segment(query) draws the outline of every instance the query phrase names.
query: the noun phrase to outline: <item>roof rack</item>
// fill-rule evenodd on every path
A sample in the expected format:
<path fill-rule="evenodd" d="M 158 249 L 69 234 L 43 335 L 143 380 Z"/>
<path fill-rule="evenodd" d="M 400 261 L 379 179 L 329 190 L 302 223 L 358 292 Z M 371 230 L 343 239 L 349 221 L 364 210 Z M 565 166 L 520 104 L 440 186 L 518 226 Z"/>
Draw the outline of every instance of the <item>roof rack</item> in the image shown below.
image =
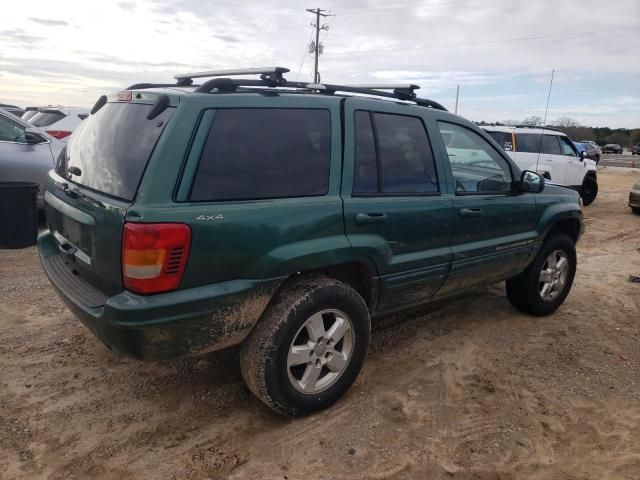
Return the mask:
<path fill-rule="evenodd" d="M 166 84 L 140 83 L 129 86 L 127 90 L 154 88 L 189 86 L 196 87 L 195 93 L 209 93 L 216 88 L 218 92 L 235 92 L 240 87 L 279 87 L 317 91 L 319 93 L 332 95 L 337 92 L 354 93 L 413 102 L 421 106 L 447 111 L 445 107 L 434 101 L 416 97 L 415 90 L 421 88 L 417 85 L 409 84 L 383 84 L 349 85 L 319 84 L 300 82 L 289 82 L 283 76 L 289 69 L 282 67 L 267 67 L 263 68 L 255 68 L 209 71 L 180 74 L 173 76 L 178 81 L 174 84 Z M 220 78 L 238 75 L 260 75 L 260 79 L 242 79 Z M 213 77 L 198 86 L 193 85 L 193 78 Z"/>
<path fill-rule="evenodd" d="M 545 126 L 525 125 L 514 125 L 510 127 L 519 128 L 524 128 L 541 129 L 562 132 L 561 128 L 550 126 Z"/>

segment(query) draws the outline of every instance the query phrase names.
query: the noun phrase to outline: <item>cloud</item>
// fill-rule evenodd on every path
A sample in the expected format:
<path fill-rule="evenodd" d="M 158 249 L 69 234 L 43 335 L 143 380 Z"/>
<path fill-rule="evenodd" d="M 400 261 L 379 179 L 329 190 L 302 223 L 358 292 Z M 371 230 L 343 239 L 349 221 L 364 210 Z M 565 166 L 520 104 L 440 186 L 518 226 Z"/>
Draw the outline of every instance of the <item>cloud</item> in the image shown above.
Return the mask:
<path fill-rule="evenodd" d="M 0 45 L 9 46 L 9 47 L 14 46 L 20 48 L 31 48 L 36 46 L 32 45 L 43 40 L 43 37 L 28 34 L 24 29 L 12 29 L 10 30 L 0 30 Z"/>
<path fill-rule="evenodd" d="M 35 18 L 31 17 L 33 18 L 29 18 L 30 21 L 38 23 L 42 25 L 49 26 L 69 26 L 69 23 L 65 21 L 48 19 Z"/>
<path fill-rule="evenodd" d="M 544 108 L 551 70 L 556 69 L 551 105 L 554 115 L 572 115 L 585 124 L 640 126 L 640 107 L 629 98 L 637 98 L 640 63 L 634 61 L 640 48 L 640 32 L 637 20 L 640 16 L 639 0 L 617 0 L 614 16 L 609 5 L 599 0 L 540 0 L 533 2 L 466 0 L 416 0 L 384 3 L 379 0 L 324 0 L 322 7 L 334 16 L 321 19 L 330 29 L 321 33 L 324 52 L 319 61 L 323 81 L 333 83 L 416 83 L 422 87 L 419 94 L 453 107 L 456 85 L 460 84 L 460 113 L 473 119 L 525 118 Z M 47 0 L 31 0 L 30 12 L 38 12 L 36 18 L 24 12 L 23 5 L 12 1 L 3 7 L 3 15 L 12 20 L 10 28 L 0 31 L 0 66 L 4 100 L 26 103 L 36 99 L 48 102 L 91 105 L 97 89 L 120 88 L 132 83 L 148 81 L 168 82 L 178 72 L 257 66 L 279 65 L 291 68 L 290 80 L 312 80 L 313 57 L 307 52 L 314 18 L 302 5 L 285 0 L 273 0 L 269 2 L 226 0 L 103 0 L 99 2 L 77 2 L 73 7 Z"/>

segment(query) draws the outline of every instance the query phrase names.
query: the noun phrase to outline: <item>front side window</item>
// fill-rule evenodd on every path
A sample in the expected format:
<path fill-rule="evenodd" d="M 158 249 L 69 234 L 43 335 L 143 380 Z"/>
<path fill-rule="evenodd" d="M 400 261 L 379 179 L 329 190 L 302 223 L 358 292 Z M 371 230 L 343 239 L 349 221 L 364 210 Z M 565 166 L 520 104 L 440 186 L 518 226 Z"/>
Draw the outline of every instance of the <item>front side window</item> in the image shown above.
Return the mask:
<path fill-rule="evenodd" d="M 560 145 L 558 141 L 558 136 L 554 135 L 543 135 L 541 149 L 541 153 L 553 155 L 562 155 Z"/>
<path fill-rule="evenodd" d="M 325 195 L 328 191 L 330 164 L 330 140 L 331 128 L 329 111 L 312 109 L 267 109 L 221 109 L 217 111 L 197 169 L 190 197 L 194 201 L 250 200 L 273 198 L 300 197 Z"/>
<path fill-rule="evenodd" d="M 475 132 L 459 125 L 446 122 L 438 122 L 438 127 L 445 145 L 451 166 L 457 194 L 473 193 L 507 193 L 511 191 L 512 176 L 508 162 L 484 139 Z"/>
<path fill-rule="evenodd" d="M 571 157 L 575 157 L 577 156 L 577 152 L 575 148 L 571 143 L 567 137 L 559 136 L 558 139 L 559 139 L 562 151 L 562 155 L 571 156 Z"/>
<path fill-rule="evenodd" d="M 423 123 L 420 118 L 411 116 L 357 111 L 355 115 L 356 143 L 354 193 L 415 194 L 438 193 L 439 189 L 435 165 L 430 143 Z"/>
<path fill-rule="evenodd" d="M 0 141 L 22 143 L 26 143 L 25 134 L 25 128 L 18 123 L 0 114 Z"/>

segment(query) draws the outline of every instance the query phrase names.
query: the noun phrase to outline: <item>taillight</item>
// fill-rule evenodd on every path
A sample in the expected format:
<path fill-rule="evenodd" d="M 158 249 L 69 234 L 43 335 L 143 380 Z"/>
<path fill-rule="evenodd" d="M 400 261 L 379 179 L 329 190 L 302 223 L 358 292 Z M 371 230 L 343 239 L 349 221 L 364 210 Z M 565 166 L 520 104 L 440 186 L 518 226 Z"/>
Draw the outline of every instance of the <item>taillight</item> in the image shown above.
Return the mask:
<path fill-rule="evenodd" d="M 136 293 L 156 293 L 169 291 L 177 289 L 182 278 L 188 258 L 191 238 L 191 231 L 189 226 L 183 224 L 167 223 L 154 224 L 148 223 L 125 223 L 123 232 L 122 255 L 122 264 L 123 284 L 126 289 Z"/>
<path fill-rule="evenodd" d="M 55 130 L 46 130 L 46 133 L 58 139 L 62 139 L 68 136 L 72 133 L 71 131 Z"/>

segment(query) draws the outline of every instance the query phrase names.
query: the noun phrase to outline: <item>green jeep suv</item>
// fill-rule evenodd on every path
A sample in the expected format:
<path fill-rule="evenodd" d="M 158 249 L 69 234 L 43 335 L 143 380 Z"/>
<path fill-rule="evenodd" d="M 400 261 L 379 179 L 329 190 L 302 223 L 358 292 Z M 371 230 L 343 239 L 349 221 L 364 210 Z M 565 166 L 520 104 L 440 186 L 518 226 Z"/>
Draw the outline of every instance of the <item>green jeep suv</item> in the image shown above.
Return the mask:
<path fill-rule="evenodd" d="M 331 405 L 346 392 L 361 370 L 369 345 L 371 319 L 402 309 L 451 297 L 477 286 L 505 280 L 508 298 L 517 309 L 533 315 L 549 315 L 565 301 L 577 270 L 575 245 L 584 227 L 579 194 L 568 188 L 546 184 L 540 174 L 520 170 L 487 133 L 433 101 L 415 97 L 416 86 L 345 86 L 289 82 L 282 76 L 289 70 L 278 68 L 179 75 L 176 84 L 136 84 L 121 92 L 99 98 L 90 115 L 74 133 L 49 175 L 45 196 L 47 228 L 37 243 L 44 271 L 70 309 L 109 348 L 142 359 L 199 354 L 239 344 L 243 377 L 252 392 L 275 411 L 291 416 L 304 415 Z M 258 73 L 258 79 L 219 78 Z M 196 86 L 194 79 L 212 77 Z"/>

